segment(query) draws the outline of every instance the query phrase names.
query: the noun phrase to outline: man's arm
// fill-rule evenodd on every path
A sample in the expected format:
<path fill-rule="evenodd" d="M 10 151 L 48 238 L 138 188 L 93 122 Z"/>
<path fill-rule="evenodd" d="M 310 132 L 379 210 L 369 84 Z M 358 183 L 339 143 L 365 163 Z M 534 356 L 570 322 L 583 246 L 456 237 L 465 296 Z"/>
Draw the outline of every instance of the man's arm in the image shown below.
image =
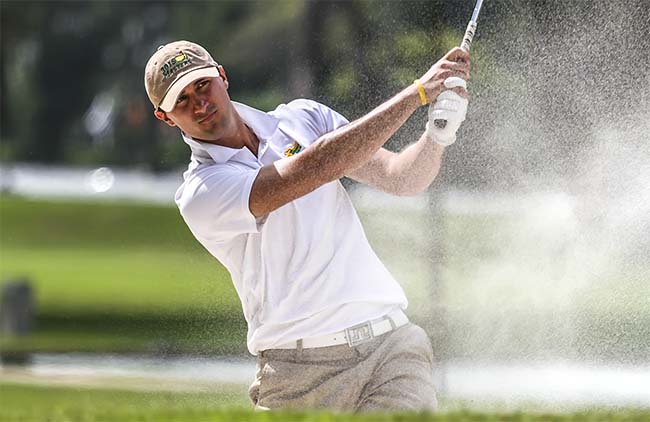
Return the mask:
<path fill-rule="evenodd" d="M 363 117 L 321 137 L 312 145 L 300 154 L 280 160 L 261 169 L 252 187 L 249 202 L 249 209 L 255 217 L 269 213 L 291 201 L 307 194 L 324 184 L 340 178 L 365 165 L 377 151 L 397 130 L 420 105 L 419 93 L 413 84 L 408 87 Z M 420 80 L 424 88 L 428 100 L 433 102 L 444 89 L 443 81 L 451 76 L 467 77 L 468 65 L 456 64 L 458 58 L 468 61 L 469 57 L 462 49 L 456 48 L 451 51 L 431 68 Z M 423 147 L 427 148 L 424 142 Z"/>
<path fill-rule="evenodd" d="M 405 196 L 415 195 L 425 190 L 434 180 L 440 169 L 444 147 L 428 139 L 423 133 L 419 140 L 399 153 L 395 153 L 382 148 L 375 153 L 369 162 L 362 167 L 346 175 L 357 181 L 394 195 Z"/>
<path fill-rule="evenodd" d="M 429 108 L 429 119 L 426 130 L 417 142 L 409 146 L 400 153 L 393 153 L 383 148 L 376 152 L 370 161 L 362 167 L 347 175 L 351 178 L 389 193 L 403 196 L 414 195 L 423 191 L 432 183 L 439 171 L 444 147 L 452 144 L 456 138 L 456 133 L 465 118 L 467 103 L 466 80 L 469 76 L 469 63 L 466 63 L 466 78 L 450 78 L 444 83 L 451 90 L 443 92 Z M 436 119 L 444 119 L 448 124 L 442 127 L 435 125 Z"/>
<path fill-rule="evenodd" d="M 299 154 L 275 162 L 262 168 L 252 186 L 249 202 L 250 211 L 255 216 L 264 215 L 295 199 L 304 196 L 322 185 L 342 177 L 346 174 L 362 166 L 395 132 L 419 106 L 418 92 L 414 87 L 410 86 L 363 117 L 321 137 L 312 145 Z"/>

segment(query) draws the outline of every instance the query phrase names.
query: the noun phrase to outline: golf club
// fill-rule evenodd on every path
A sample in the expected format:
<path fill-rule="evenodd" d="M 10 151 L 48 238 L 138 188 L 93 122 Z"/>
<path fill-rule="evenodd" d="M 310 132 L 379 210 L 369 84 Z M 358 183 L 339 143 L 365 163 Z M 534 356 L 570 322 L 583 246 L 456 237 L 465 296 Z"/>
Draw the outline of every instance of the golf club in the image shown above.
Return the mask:
<path fill-rule="evenodd" d="M 477 20 L 482 4 L 482 0 L 477 0 L 471 19 L 466 29 L 461 45 L 461 49 L 465 50 L 466 52 L 470 51 L 471 44 L 476 30 L 477 24 Z M 447 121 L 443 119 L 435 119 L 434 122 L 435 126 L 443 130 L 446 127 Z"/>

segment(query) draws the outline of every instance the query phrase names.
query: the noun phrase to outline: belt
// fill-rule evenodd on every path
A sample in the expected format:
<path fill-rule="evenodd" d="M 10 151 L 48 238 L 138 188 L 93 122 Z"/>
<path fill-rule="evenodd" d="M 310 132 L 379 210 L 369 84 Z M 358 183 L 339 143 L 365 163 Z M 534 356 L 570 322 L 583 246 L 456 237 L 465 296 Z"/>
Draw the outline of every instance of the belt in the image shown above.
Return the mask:
<path fill-rule="evenodd" d="M 344 330 L 336 333 L 315 337 L 306 338 L 290 342 L 277 346 L 271 348 L 275 349 L 315 348 L 347 344 L 351 347 L 370 341 L 376 337 L 396 329 L 408 323 L 408 319 L 402 310 L 396 310 L 380 318 L 355 325 Z"/>

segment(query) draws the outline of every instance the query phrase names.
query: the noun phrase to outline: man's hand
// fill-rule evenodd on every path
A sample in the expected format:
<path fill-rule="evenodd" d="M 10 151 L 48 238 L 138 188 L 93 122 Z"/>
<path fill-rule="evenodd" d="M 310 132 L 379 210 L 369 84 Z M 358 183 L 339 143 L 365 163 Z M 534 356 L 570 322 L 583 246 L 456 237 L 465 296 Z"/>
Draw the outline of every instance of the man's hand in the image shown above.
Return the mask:
<path fill-rule="evenodd" d="M 443 91 L 447 89 L 444 83 L 447 78 L 454 77 L 458 77 L 467 81 L 470 77 L 470 58 L 469 53 L 458 47 L 451 50 L 429 69 L 420 79 L 425 92 L 425 95 L 429 104 L 433 103 Z M 468 96 L 464 87 L 453 87 L 453 91 L 465 98 Z"/>
<path fill-rule="evenodd" d="M 426 125 L 426 136 L 431 140 L 443 146 L 450 146 L 456 139 L 456 133 L 465 119 L 468 105 L 468 100 L 451 89 L 458 88 L 466 89 L 466 81 L 458 77 L 450 77 L 445 80 L 444 85 L 449 89 L 441 93 L 437 98 L 436 102 L 429 105 L 428 115 L 429 119 Z M 437 125 L 437 121 L 443 121 L 445 124 L 441 126 Z"/>
<path fill-rule="evenodd" d="M 470 67 L 469 52 L 457 47 L 451 50 L 425 73 L 420 80 L 424 89 L 429 105 L 429 121 L 426 128 L 426 136 L 438 144 L 445 146 L 451 145 L 456 140 L 456 132 L 464 120 L 466 115 L 468 94 L 466 90 L 466 82 L 470 76 Z M 444 128 L 438 127 L 434 124 L 434 120 L 446 121 Z"/>

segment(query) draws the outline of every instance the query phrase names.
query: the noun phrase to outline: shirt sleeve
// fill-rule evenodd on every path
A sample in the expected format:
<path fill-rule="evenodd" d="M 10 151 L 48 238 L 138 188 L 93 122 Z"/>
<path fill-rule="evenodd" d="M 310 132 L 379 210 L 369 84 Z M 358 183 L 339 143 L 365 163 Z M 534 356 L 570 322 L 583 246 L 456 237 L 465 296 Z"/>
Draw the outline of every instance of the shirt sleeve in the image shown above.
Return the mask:
<path fill-rule="evenodd" d="M 304 99 L 296 99 L 276 110 L 283 121 L 286 128 L 291 128 L 299 141 L 304 146 L 309 146 L 321 136 L 349 123 L 349 121 L 341 114 L 325 105 L 312 100 Z"/>
<path fill-rule="evenodd" d="M 348 124 L 349 122 L 343 115 L 325 105 L 315 102 L 313 102 L 319 113 L 324 131 L 323 133 L 327 133 L 332 131 L 340 127 Z"/>
<path fill-rule="evenodd" d="M 183 218 L 194 235 L 199 239 L 214 241 L 226 240 L 241 234 L 259 232 L 260 224 L 249 209 L 249 198 L 253 183 L 260 169 L 245 169 L 224 163 L 224 165 L 213 165 L 197 172 L 186 180 L 182 191 L 176 200 Z"/>

